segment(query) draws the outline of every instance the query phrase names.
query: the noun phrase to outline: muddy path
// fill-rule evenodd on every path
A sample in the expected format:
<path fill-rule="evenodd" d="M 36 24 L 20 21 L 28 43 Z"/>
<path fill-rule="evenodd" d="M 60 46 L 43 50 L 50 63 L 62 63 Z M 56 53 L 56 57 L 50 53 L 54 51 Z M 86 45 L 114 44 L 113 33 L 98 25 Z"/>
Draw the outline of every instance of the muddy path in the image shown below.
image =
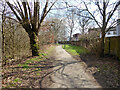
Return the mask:
<path fill-rule="evenodd" d="M 53 55 L 54 59 L 53 66 L 55 67 L 53 68 L 54 72 L 50 75 L 52 76 L 50 76 L 52 83 L 49 87 L 50 88 L 101 88 L 101 87 L 97 82 L 92 75 L 86 72 L 85 73 L 85 69 L 83 63 L 83 62 L 76 60 L 68 53 L 63 49 L 62 50 L 62 46 L 57 46 L 55 49 L 55 54 Z"/>

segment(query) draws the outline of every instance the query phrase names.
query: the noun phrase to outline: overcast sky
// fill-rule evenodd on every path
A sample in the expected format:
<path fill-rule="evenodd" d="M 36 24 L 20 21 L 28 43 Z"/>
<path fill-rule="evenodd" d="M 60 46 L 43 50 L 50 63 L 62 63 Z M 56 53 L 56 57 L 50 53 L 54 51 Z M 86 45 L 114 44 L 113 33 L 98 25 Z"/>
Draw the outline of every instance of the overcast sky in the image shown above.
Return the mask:
<path fill-rule="evenodd" d="M 56 3 L 55 7 L 56 5 L 55 9 L 56 7 L 60 8 L 61 7 L 66 7 L 65 1 L 66 2 L 67 2 L 69 6 L 73 6 L 79 8 L 77 9 L 81 9 L 85 8 L 83 4 L 84 3 L 81 3 L 82 0 L 63 0 L 64 1 L 60 0 L 58 2 L 60 3 Z M 51 16 L 59 18 L 60 17 L 65 18 L 66 17 L 65 14 L 67 9 L 58 9 L 54 10 L 54 9 L 50 11 L 52 12 L 48 14 L 50 15 L 47 16 L 51 17 Z M 93 12 L 91 11 L 96 11 L 97 7 L 98 6 L 96 6 L 92 3 L 88 6 L 90 11 Z M 75 26 L 75 30 L 74 30 L 73 34 L 78 33 L 80 33 L 79 28 L 76 30 L 76 27 L 80 27 L 79 26 L 77 23 Z M 101 20 L 102 16 L 101 18 L 100 14 L 96 13 L 96 18 L 98 21 L 102 21 Z M 114 19 L 117 19 L 118 17 L 118 12 L 117 10 L 112 18 Z M 91 1 L 97 1 L 95 0 L 84 0 L 82 1 L 85 1 L 87 4 L 89 1 L 93 2 Z M 115 0 L 110 0 L 110 4 L 114 3 L 115 2 L 117 1 Z M 110 10 L 114 7 L 111 5 L 107 10 L 109 13 L 109 9 Z M 92 26 L 95 27 L 99 27 L 96 25 Z M 101 1 L 103 0 L 98 0 Z M 60 15 L 62 16 L 59 16 Z M 111 20 L 112 22 L 112 19 Z"/>
<path fill-rule="evenodd" d="M 64 9 L 65 6 L 66 8 L 66 4 L 65 3 L 66 1 L 69 6 L 73 6 L 79 8 L 79 9 L 84 8 L 84 6 L 81 2 L 82 0 L 59 0 L 58 1 L 53 8 L 53 10 L 50 10 L 52 11 L 48 14 L 46 19 L 52 17 L 60 18 L 64 18 L 65 19 L 66 18 L 65 14 L 67 9 Z M 92 11 L 96 10 L 97 7 L 93 4 L 92 3 L 89 7 L 90 10 Z M 39 0 L 41 4 L 40 8 L 44 8 L 43 7 L 45 3 L 45 0 Z M 118 13 L 117 11 L 113 18 L 117 18 L 119 16 L 117 15 Z M 79 33 L 79 28 L 78 30 L 74 30 L 73 35 L 75 33 Z M 99 21 L 101 19 L 99 15 L 96 16 L 96 17 Z M 95 0 L 83 0 L 84 1 L 88 2 L 91 1 L 97 1 Z M 110 0 L 111 2 L 112 3 L 116 1 L 117 0 Z M 50 0 L 50 2 L 54 2 L 56 0 Z M 79 27 L 77 23 L 75 26 L 75 27 Z M 33 3 L 33 0 L 27 0 L 31 2 L 32 1 Z M 8 0 L 11 1 L 11 4 L 13 0 L 12 0 Z M 42 11 L 39 12 L 42 13 Z M 97 26 L 98 25 L 94 26 L 97 27 Z M 21 0 L 24 1 L 26 0 Z M 50 3 L 49 6 L 51 5 Z M 99 0 L 101 1 L 103 0 Z M 0 7 L 1 9 L 1 5 Z M 17 0 L 14 0 L 15 1 Z M 57 8 L 59 9 L 56 9 Z"/>

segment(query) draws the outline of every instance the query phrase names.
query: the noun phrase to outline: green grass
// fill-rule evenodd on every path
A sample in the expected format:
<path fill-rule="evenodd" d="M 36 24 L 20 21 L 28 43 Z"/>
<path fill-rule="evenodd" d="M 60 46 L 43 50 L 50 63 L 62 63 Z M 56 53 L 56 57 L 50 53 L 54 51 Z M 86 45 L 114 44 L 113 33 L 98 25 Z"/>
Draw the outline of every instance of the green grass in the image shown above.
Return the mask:
<path fill-rule="evenodd" d="M 20 85 L 24 85 L 24 82 L 28 84 L 30 83 L 27 81 L 32 79 L 32 77 L 40 77 L 41 75 L 41 73 L 43 69 L 41 69 L 41 66 L 46 66 L 48 65 L 43 65 L 47 63 L 43 61 L 46 61 L 49 55 L 50 54 L 54 54 L 52 53 L 55 47 L 56 46 L 51 46 L 47 48 L 46 49 L 46 50 L 40 52 L 39 55 L 40 56 L 37 56 L 25 59 L 24 61 L 24 59 L 18 64 L 12 67 L 19 67 L 19 69 L 13 68 L 8 68 L 6 69 L 9 73 L 18 72 L 17 75 L 18 76 L 14 75 L 12 76 L 15 77 L 14 79 L 12 78 L 9 79 L 9 82 L 4 84 L 3 87 L 4 88 L 17 88 L 22 86 Z M 27 79 L 21 78 L 23 77 L 27 77 Z M 24 74 L 22 73 L 23 71 L 24 73 Z"/>
<path fill-rule="evenodd" d="M 18 67 L 24 67 L 21 69 L 25 70 L 30 68 L 32 66 L 29 64 L 34 64 L 32 63 L 36 64 L 45 59 L 46 59 L 46 56 L 47 58 L 52 51 L 53 51 L 54 47 L 55 46 L 50 47 L 46 52 L 47 53 L 41 53 L 43 52 L 39 53 L 39 56 L 37 57 L 26 60 L 24 63 L 20 64 L 18 64 Z M 38 69 L 38 71 L 41 71 L 41 69 Z M 34 66 L 36 65 L 31 65 Z"/>
<path fill-rule="evenodd" d="M 17 82 L 21 83 L 22 81 L 21 82 L 20 78 L 15 78 L 13 82 L 16 82 L 17 84 Z"/>
<path fill-rule="evenodd" d="M 26 68 L 29 68 L 29 65 L 26 63 L 22 64 L 17 65 L 20 67 Z"/>
<path fill-rule="evenodd" d="M 86 54 L 89 53 L 87 49 L 84 48 L 79 46 L 69 45 L 65 45 L 65 49 L 64 46 L 64 45 L 61 47 L 71 54 L 74 55 Z"/>
<path fill-rule="evenodd" d="M 56 45 L 59 45 L 59 43 L 56 43 Z"/>
<path fill-rule="evenodd" d="M 36 63 L 43 60 L 46 55 L 47 57 L 47 54 L 45 53 L 40 53 L 38 57 L 29 59 L 30 60 L 26 60 L 23 64 L 18 64 L 19 67 L 28 68 L 29 68 L 29 64 L 34 63 Z"/>
<path fill-rule="evenodd" d="M 47 57 L 48 57 L 48 56 L 54 48 L 55 47 L 51 47 L 45 52 L 47 53 L 39 53 L 39 56 L 34 58 L 32 58 L 28 60 L 27 60 L 23 63 L 22 64 L 18 64 L 19 67 L 23 67 L 23 70 L 29 69 L 30 65 L 30 64 L 34 63 L 38 63 L 43 60 Z M 41 69 L 37 70 L 40 71 L 40 70 Z M 35 66 L 35 65 L 34 64 L 34 66 Z"/>
<path fill-rule="evenodd" d="M 12 83 L 6 85 L 8 86 L 6 87 L 3 86 L 2 88 L 6 88 L 15 87 L 16 85 Z"/>
<path fill-rule="evenodd" d="M 37 76 L 41 76 L 40 75 L 39 71 L 38 73 L 36 73 Z"/>

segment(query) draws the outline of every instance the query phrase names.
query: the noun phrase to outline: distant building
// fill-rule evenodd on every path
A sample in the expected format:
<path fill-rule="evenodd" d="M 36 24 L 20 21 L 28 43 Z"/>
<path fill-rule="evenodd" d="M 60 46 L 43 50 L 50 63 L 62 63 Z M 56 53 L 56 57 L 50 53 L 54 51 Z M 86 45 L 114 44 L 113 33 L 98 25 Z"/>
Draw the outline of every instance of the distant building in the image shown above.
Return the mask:
<path fill-rule="evenodd" d="M 105 37 L 109 37 L 118 36 L 117 34 L 118 34 L 116 27 L 114 27 L 108 31 L 105 36 Z"/>
<path fill-rule="evenodd" d="M 106 34 L 105 37 L 109 37 L 120 36 L 120 23 L 115 27 L 111 28 Z M 98 35 L 101 39 L 101 32 L 100 28 L 92 28 L 94 29 L 89 29 L 89 34 L 95 33 L 93 34 L 95 35 L 96 33 L 96 37 L 98 37 Z"/>
<path fill-rule="evenodd" d="M 105 36 L 105 37 L 109 37 L 120 36 L 120 19 L 117 20 L 118 23 L 116 27 L 114 27 L 107 32 Z"/>
<path fill-rule="evenodd" d="M 89 36 L 93 38 L 100 38 L 100 34 L 101 30 L 100 28 L 90 28 L 88 31 Z"/>
<path fill-rule="evenodd" d="M 117 35 L 120 36 L 120 19 L 118 19 L 117 22 L 118 23 L 116 28 L 117 32 Z"/>
<path fill-rule="evenodd" d="M 117 26 L 112 28 L 113 29 L 111 29 L 106 33 L 105 37 L 111 37 L 116 36 L 120 36 L 120 4 L 118 7 L 118 13 Z M 119 1 L 120 1 L 120 0 L 119 0 Z"/>
<path fill-rule="evenodd" d="M 79 41 L 79 36 L 82 34 L 78 33 L 75 33 L 77 34 L 73 34 L 72 41 Z"/>
<path fill-rule="evenodd" d="M 117 26 L 112 28 L 111 30 L 107 32 L 105 37 L 111 37 L 116 36 L 120 36 L 120 4 L 118 7 L 118 15 Z"/>

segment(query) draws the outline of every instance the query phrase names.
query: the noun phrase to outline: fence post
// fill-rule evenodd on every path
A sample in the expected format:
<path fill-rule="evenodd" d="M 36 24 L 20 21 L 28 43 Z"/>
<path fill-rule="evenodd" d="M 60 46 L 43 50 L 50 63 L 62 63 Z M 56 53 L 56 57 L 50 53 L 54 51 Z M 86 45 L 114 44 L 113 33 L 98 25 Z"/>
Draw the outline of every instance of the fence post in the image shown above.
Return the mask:
<path fill-rule="evenodd" d="M 110 36 L 109 38 L 109 56 L 110 54 Z"/>

